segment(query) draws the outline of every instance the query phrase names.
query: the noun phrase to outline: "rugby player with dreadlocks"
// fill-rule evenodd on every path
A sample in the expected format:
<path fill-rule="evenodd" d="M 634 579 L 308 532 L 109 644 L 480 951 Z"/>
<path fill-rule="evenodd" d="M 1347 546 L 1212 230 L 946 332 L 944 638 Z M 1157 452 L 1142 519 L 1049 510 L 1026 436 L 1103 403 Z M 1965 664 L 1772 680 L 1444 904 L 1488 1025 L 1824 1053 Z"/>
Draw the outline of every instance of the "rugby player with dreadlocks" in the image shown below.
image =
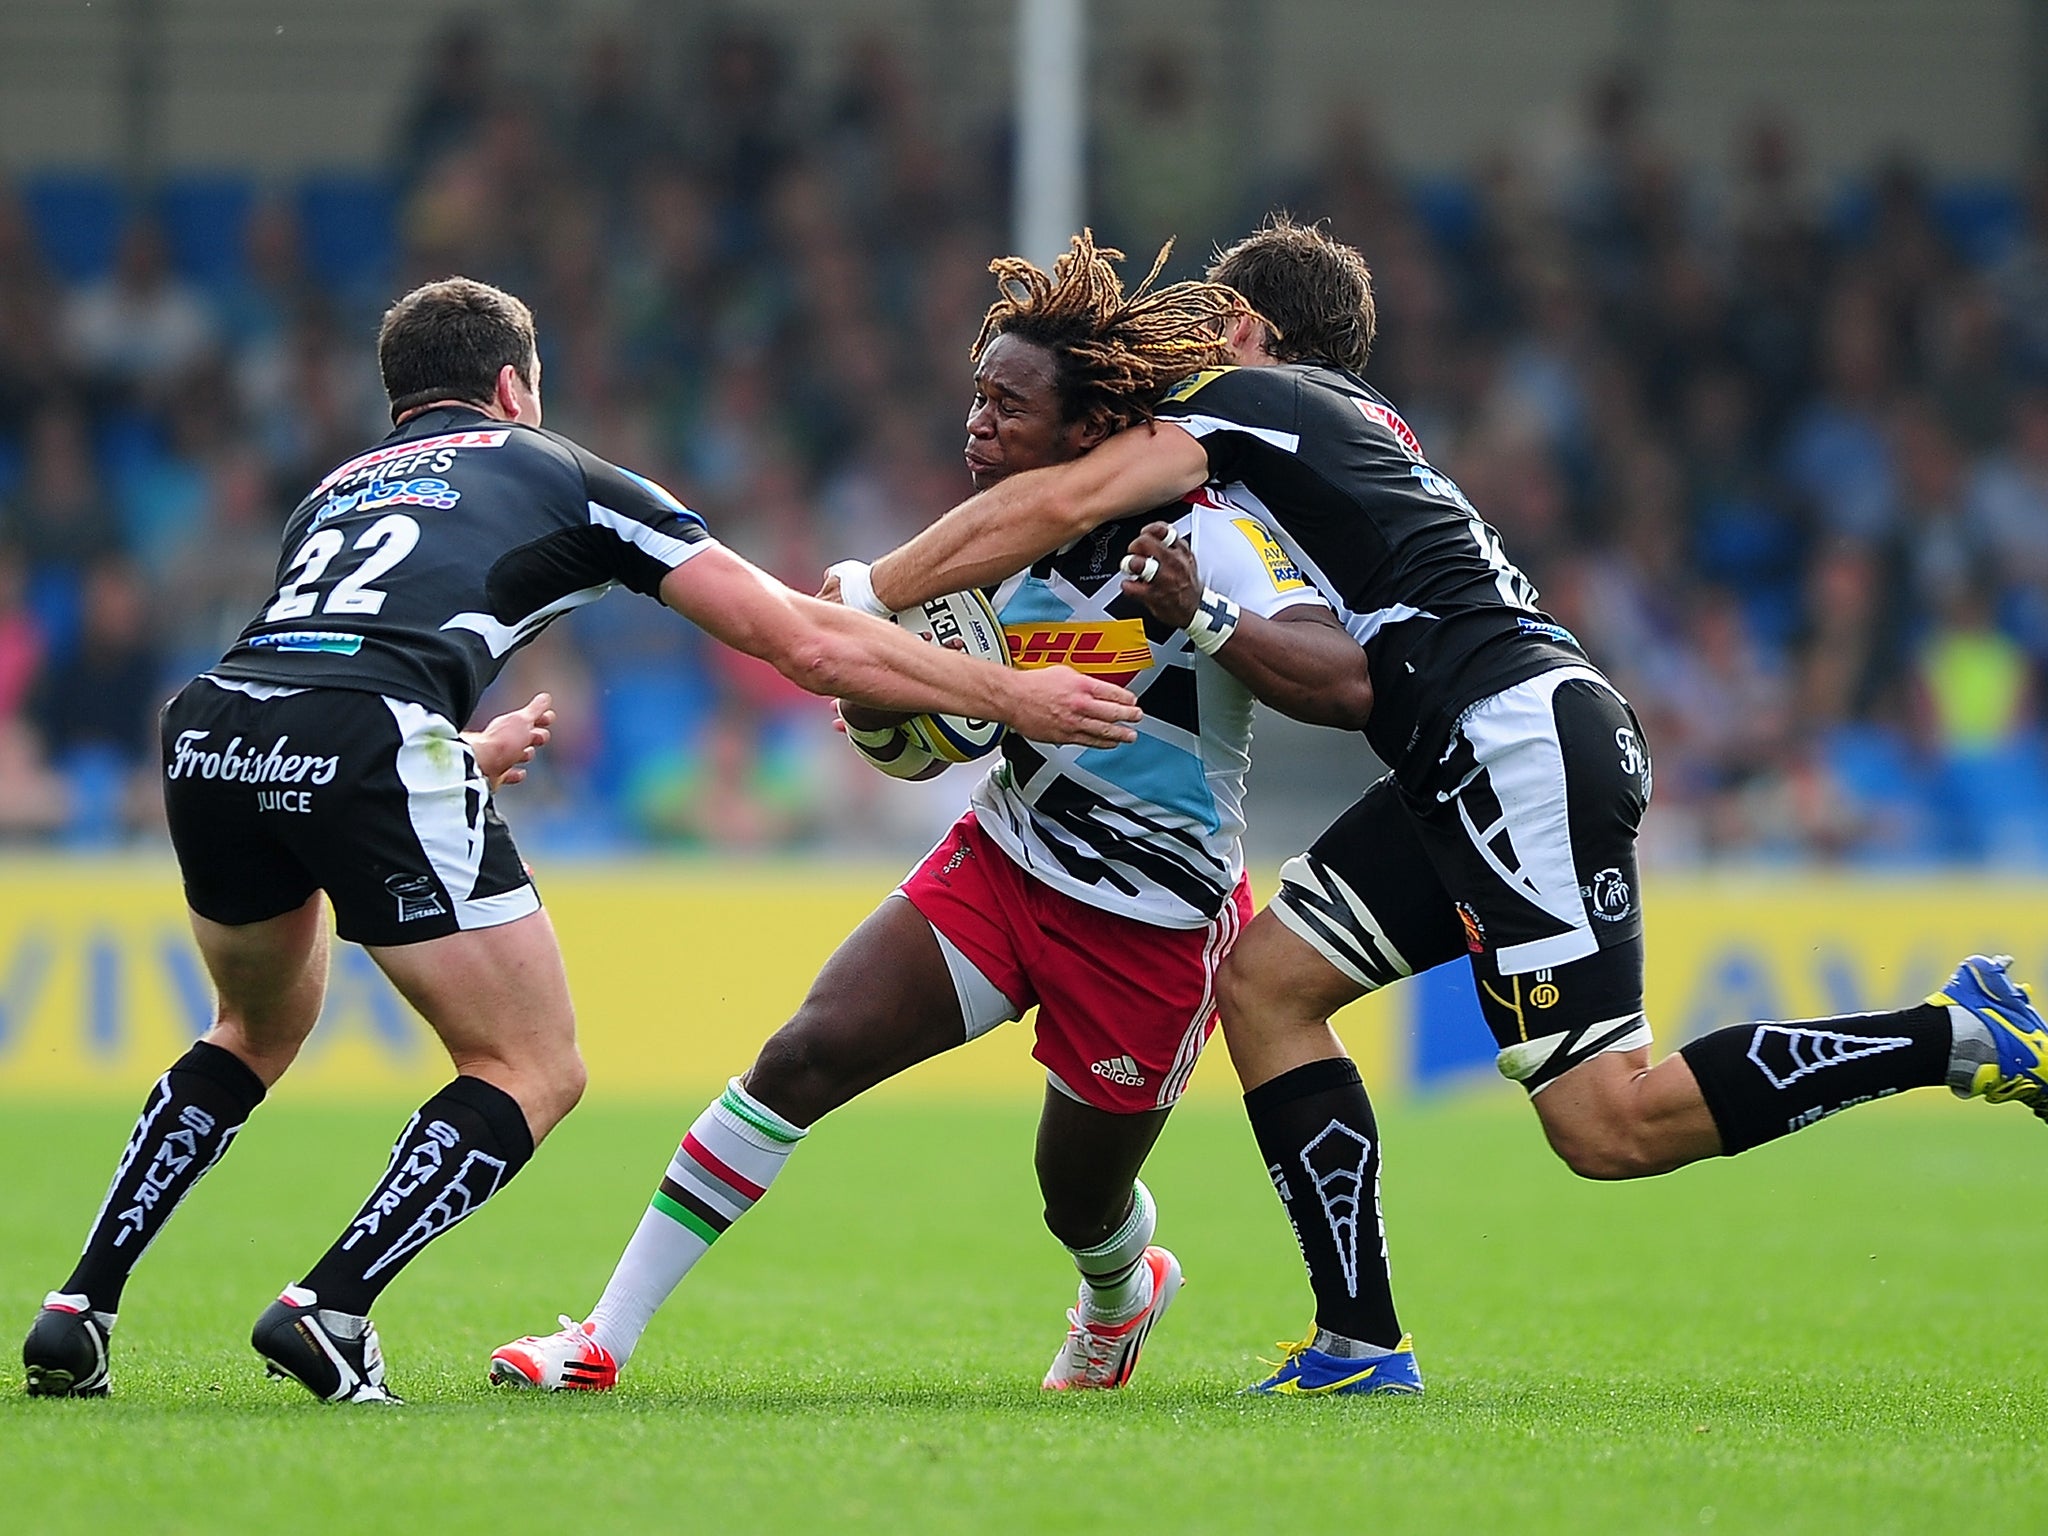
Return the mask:
<path fill-rule="evenodd" d="M 1121 1387 L 1181 1281 L 1175 1256 L 1153 1243 L 1156 1209 L 1138 1174 L 1215 1023 L 1215 972 L 1251 909 L 1240 844 L 1253 698 L 1314 722 L 1359 729 L 1372 705 L 1362 652 L 1260 522 L 1200 493 L 1180 503 L 1110 523 L 1004 582 L 992 592 L 1017 666 L 1064 663 L 1123 682 L 1145 709 L 1136 743 L 1084 752 L 1007 736 L 969 811 L 830 958 L 796 1015 L 692 1125 L 590 1319 L 502 1347 L 491 1357 L 494 1380 L 550 1388 L 609 1388 L 656 1310 L 723 1231 L 757 1202 L 815 1121 L 868 1088 L 1038 1007 L 1034 1054 L 1048 1072 L 1035 1156 L 1047 1224 L 1081 1272 L 1079 1297 L 1043 1386 L 1054 1389 Z M 1113 259 L 1084 232 L 1048 273 L 1017 257 L 991 263 L 999 291 L 978 338 L 965 459 L 977 490 L 1028 469 L 1066 462 L 1150 414 L 1179 380 L 1224 358 L 1217 338 L 1242 300 L 1212 283 L 1152 286 L 1165 259 L 1127 296 Z M 854 743 L 897 776 L 919 776 L 932 762 L 889 715 L 841 706 Z M 1218 654 L 1187 628 L 1205 588 L 1227 595 L 1241 612 L 1229 650 Z M 1127 555 L 1150 572 L 1141 597 L 1125 589 Z"/>

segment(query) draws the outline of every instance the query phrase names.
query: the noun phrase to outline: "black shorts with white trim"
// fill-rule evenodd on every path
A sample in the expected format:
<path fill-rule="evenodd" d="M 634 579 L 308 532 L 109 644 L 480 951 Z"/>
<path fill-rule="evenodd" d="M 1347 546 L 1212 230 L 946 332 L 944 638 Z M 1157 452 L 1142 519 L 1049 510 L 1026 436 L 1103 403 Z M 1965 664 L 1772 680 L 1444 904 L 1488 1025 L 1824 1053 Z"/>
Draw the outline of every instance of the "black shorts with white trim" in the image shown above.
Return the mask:
<path fill-rule="evenodd" d="M 1283 923 L 1366 991 L 1464 956 L 1471 962 L 1480 1005 L 1502 1053 L 1502 1070 L 1534 1092 L 1592 1054 L 1649 1043 L 1642 1002 L 1643 951 L 1635 837 L 1650 792 L 1650 763 L 1638 724 L 1625 702 L 1596 672 L 1574 666 L 1516 684 L 1469 710 L 1441 763 L 1415 794 L 1389 776 L 1376 783 L 1302 855 L 1286 864 L 1272 910 Z"/>
<path fill-rule="evenodd" d="M 300 907 L 317 889 L 327 892 L 342 938 L 369 945 L 402 945 L 508 922 L 539 909 L 539 897 L 466 743 L 449 720 L 419 704 L 348 689 L 303 689 L 201 676 L 179 693 L 163 711 L 164 791 L 169 828 L 191 909 L 212 921 L 235 927 L 272 918 Z"/>

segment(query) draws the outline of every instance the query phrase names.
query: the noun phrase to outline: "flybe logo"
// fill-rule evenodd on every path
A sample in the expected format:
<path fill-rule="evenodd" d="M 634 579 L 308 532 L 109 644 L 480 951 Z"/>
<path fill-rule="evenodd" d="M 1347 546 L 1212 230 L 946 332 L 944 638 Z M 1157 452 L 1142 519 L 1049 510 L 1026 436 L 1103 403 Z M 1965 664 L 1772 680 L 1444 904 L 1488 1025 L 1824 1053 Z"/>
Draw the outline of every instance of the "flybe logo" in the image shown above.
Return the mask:
<path fill-rule="evenodd" d="M 1025 669 L 1064 665 L 1090 675 L 1121 683 L 1154 665 L 1142 620 L 1131 618 L 1088 622 L 1048 622 L 1005 625 L 1005 635 L 1013 667 Z"/>

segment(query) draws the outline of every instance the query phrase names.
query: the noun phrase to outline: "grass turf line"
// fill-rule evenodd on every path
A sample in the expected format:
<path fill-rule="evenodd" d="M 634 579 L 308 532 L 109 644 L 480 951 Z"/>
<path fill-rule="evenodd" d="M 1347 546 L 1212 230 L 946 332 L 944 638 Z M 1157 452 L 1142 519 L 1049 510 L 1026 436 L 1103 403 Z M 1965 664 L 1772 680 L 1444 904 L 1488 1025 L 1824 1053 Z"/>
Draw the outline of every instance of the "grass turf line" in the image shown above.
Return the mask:
<path fill-rule="evenodd" d="M 123 1305 L 111 1402 L 0 1401 L 0 1520 L 11 1530 L 342 1530 L 391 1522 L 444 1533 L 606 1526 L 712 1529 L 1039 1530 L 1134 1516 L 1156 1529 L 1631 1531 L 2025 1529 L 2048 1491 L 2040 1441 L 2048 1342 L 2029 1326 L 2048 1237 L 2030 1195 L 2040 1133 L 2021 1113 L 1919 1100 L 1862 1111 L 1753 1156 L 1631 1186 L 1587 1186 L 1550 1160 L 1525 1109 L 1494 1093 L 1389 1113 L 1386 1203 L 1399 1290 L 1430 1389 L 1426 1399 L 1269 1402 L 1237 1397 L 1263 1346 L 1310 1317 L 1292 1243 L 1241 1118 L 1225 1106 L 1189 1106 L 1170 1127 L 1146 1173 L 1190 1282 L 1124 1394 L 1050 1396 L 1036 1390 L 1072 1294 L 1072 1270 L 1040 1225 L 1030 1173 L 1030 1105 L 856 1104 L 814 1134 L 764 1204 L 729 1234 L 657 1321 L 621 1392 L 603 1398 L 495 1393 L 481 1381 L 489 1348 L 592 1302 L 691 1111 L 591 1103 L 573 1117 L 508 1193 L 408 1269 L 376 1311 L 403 1411 L 336 1410 L 261 1376 L 246 1331 L 265 1300 L 310 1264 L 378 1172 L 403 1110 L 267 1105 L 146 1260 Z M 125 1109 L 0 1107 L 0 1309 L 20 1328 L 67 1268 L 126 1128 Z"/>

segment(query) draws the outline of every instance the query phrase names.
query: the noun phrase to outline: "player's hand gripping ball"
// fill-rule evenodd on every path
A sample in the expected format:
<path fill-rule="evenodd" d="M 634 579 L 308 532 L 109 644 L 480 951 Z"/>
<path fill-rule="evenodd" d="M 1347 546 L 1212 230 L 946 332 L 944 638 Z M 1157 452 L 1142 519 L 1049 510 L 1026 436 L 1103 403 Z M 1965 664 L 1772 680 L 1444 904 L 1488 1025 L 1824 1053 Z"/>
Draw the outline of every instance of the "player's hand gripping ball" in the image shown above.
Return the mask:
<path fill-rule="evenodd" d="M 976 589 L 943 596 L 892 616 L 906 630 L 960 650 L 968 656 L 1009 666 L 1010 658 L 1002 624 L 989 598 Z M 952 764 L 979 759 L 997 748 L 1007 728 L 1000 723 L 951 715 L 925 714 L 910 719 L 904 729 L 935 758 Z"/>

